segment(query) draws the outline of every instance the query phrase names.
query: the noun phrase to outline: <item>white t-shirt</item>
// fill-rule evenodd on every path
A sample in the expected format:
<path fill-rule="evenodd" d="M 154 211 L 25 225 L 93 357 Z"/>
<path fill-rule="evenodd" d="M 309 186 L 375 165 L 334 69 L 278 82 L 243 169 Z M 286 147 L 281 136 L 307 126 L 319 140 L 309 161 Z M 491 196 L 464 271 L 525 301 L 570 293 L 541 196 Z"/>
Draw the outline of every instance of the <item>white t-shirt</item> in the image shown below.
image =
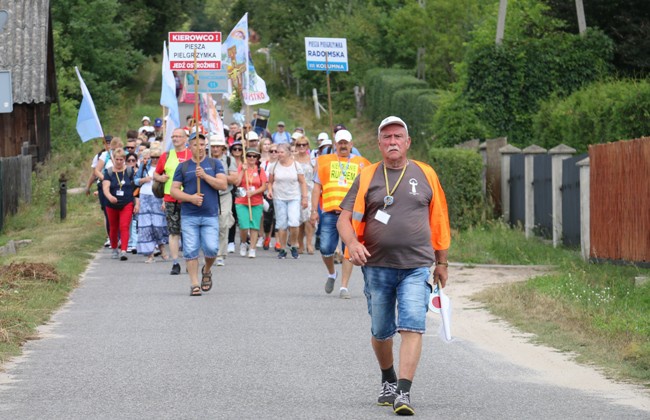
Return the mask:
<path fill-rule="evenodd" d="M 145 183 L 141 183 L 140 190 L 140 194 L 143 195 L 153 195 L 152 187 L 153 183 L 153 180 Z M 153 179 L 153 172 L 154 174 L 156 168 L 155 165 L 151 165 L 148 169 L 147 174 L 143 177 L 152 177 Z"/>
<path fill-rule="evenodd" d="M 98 162 L 92 162 L 95 163 L 95 168 L 99 161 L 103 161 L 104 165 L 103 170 L 108 169 L 113 167 L 113 162 L 111 158 L 110 158 L 108 154 L 109 153 L 108 151 L 104 151 L 99 157 L 97 161 Z"/>
<path fill-rule="evenodd" d="M 304 175 L 304 172 L 301 166 L 292 161 L 290 165 L 286 167 L 284 166 L 278 161 L 271 168 L 271 173 L 274 177 L 274 181 L 272 186 L 273 196 L 274 199 L 285 200 L 300 200 L 301 198 L 300 184 L 298 180 L 298 175 L 300 174 Z"/>

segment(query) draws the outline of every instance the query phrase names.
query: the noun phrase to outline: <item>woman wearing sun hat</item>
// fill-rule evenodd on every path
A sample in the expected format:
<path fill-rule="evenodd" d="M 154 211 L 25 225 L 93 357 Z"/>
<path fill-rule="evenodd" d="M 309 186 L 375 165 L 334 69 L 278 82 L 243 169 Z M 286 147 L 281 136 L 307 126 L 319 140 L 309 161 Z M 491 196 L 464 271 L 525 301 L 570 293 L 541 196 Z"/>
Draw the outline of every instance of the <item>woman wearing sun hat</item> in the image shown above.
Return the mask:
<path fill-rule="evenodd" d="M 255 259 L 256 253 L 256 247 L 261 218 L 263 210 L 263 194 L 267 187 L 267 178 L 265 172 L 259 168 L 258 162 L 260 155 L 259 151 L 254 148 L 247 148 L 245 157 L 246 161 L 240 166 L 236 182 L 238 194 L 235 200 L 235 206 L 240 232 L 240 255 Z M 250 246 L 246 243 L 250 235 Z"/>

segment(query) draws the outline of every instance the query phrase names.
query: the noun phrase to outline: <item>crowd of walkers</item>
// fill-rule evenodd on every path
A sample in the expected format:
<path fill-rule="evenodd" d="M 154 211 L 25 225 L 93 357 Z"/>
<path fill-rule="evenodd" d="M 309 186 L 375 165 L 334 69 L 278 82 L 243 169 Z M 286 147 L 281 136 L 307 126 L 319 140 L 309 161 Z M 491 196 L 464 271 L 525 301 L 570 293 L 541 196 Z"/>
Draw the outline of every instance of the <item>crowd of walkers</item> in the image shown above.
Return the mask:
<path fill-rule="evenodd" d="M 208 163 L 225 176 L 226 187 L 218 190 L 214 206 L 217 222 L 214 265 L 224 266 L 229 255 L 238 253 L 241 257 L 256 258 L 258 249 L 274 250 L 278 259 L 299 258 L 301 254 L 313 254 L 320 249 L 328 274 L 325 290 L 331 294 L 337 274 L 333 264 L 341 262 L 342 249 L 332 219 L 325 214 L 323 223 L 318 223 L 323 211 L 321 195 L 330 181 L 340 184 L 339 171 L 351 183 L 360 168 L 358 152 L 352 145 L 351 133 L 342 125 L 336 126 L 334 143 L 324 131 L 318 135 L 313 145 L 301 126 L 291 132 L 285 131 L 285 122 L 278 122 L 276 132 L 254 131 L 250 124 L 231 123 L 222 135 L 194 131 L 194 122 L 188 117 L 187 126 L 172 131 L 170 150 L 165 150 L 162 140 L 161 122 L 157 118 L 152 128 L 150 118 L 145 116 L 139 129 L 127 131 L 125 143 L 120 137 L 105 136 L 106 147 L 94 157 L 87 187 L 88 194 L 96 182 L 98 199 L 105 218 L 107 239 L 104 245 L 112 250 L 112 258 L 127 261 L 130 255 L 142 255 L 144 263 L 152 263 L 158 258 L 171 263 L 170 275 L 180 275 L 182 257 L 187 261 L 187 242 L 182 227 L 184 199 L 179 200 L 172 192 L 176 171 L 188 171 L 186 162 L 197 161 L 198 149 L 192 148 L 192 139 L 201 143 Z M 319 175 L 317 169 L 318 157 L 330 154 L 340 164 L 330 180 L 329 167 Z M 347 285 L 351 268 L 344 261 L 341 298 L 349 298 Z M 341 213 L 336 207 L 342 198 L 333 201 L 326 192 L 325 212 Z M 195 296 L 210 289 L 204 285 L 203 290 L 192 290 Z M 339 185 L 338 189 L 344 192 L 351 185 Z M 202 283 L 212 280 L 205 271 Z M 324 176 L 328 177 L 323 186 L 319 184 Z M 316 185 L 317 197 L 312 195 Z"/>
<path fill-rule="evenodd" d="M 239 229 L 239 255 L 245 258 L 256 258 L 257 249 L 270 250 L 273 236 L 278 259 L 299 258 L 301 253 L 312 253 L 318 248 L 327 273 L 324 285 L 325 293 L 332 293 L 339 274 L 335 267 L 335 254 L 342 252 L 340 299 L 351 298 L 347 288 L 354 265 L 361 266 L 371 326 L 371 343 L 381 375 L 381 387 L 376 404 L 390 406 L 397 415 L 413 415 L 415 411 L 410 399 L 411 386 L 420 357 L 431 290 L 430 278 L 444 288 L 448 278 L 448 251 L 451 236 L 445 195 L 435 171 L 428 164 L 407 158 L 411 143 L 406 122 L 392 115 L 381 122 L 377 131 L 377 144 L 383 158 L 373 165 L 354 148 L 352 133 L 340 124 L 335 128 L 333 141 L 324 133 L 319 134 L 314 149 L 302 128 L 289 133 L 281 120 L 274 134 L 231 123 L 227 133 L 191 132 L 192 122 L 172 132 L 170 150 L 164 150 L 144 116 L 140 132 L 128 131 L 126 145 L 118 138 L 106 137 L 107 148 L 94 157 L 87 191 L 97 181 L 97 195 L 106 220 L 107 242 L 115 259 L 127 260 L 129 251 L 145 256 L 145 262 L 152 262 L 157 255 L 172 262 L 171 275 L 181 273 L 180 247 L 190 280 L 190 296 L 200 296 L 212 288 L 212 265 L 225 266 L 227 255 L 236 253 L 235 234 Z M 400 333 L 398 370 L 395 366 L 393 335 Z M 198 264 L 201 251 L 204 263 Z"/>

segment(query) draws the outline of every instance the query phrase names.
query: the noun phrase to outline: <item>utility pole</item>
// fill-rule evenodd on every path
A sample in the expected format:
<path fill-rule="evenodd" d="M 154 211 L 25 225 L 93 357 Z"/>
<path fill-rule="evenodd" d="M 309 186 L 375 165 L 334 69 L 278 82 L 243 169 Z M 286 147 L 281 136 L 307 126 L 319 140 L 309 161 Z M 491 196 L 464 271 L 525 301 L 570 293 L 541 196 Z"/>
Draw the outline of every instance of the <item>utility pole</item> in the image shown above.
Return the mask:
<path fill-rule="evenodd" d="M 507 4 L 507 0 L 500 0 L 498 18 L 496 37 L 495 43 L 498 45 L 501 45 L 504 37 L 505 24 L 506 16 Z"/>
<path fill-rule="evenodd" d="M 585 15 L 584 12 L 583 1 L 581 0 L 575 0 L 576 6 L 577 16 L 578 20 L 579 32 L 582 37 L 585 33 L 587 28 L 586 23 Z"/>

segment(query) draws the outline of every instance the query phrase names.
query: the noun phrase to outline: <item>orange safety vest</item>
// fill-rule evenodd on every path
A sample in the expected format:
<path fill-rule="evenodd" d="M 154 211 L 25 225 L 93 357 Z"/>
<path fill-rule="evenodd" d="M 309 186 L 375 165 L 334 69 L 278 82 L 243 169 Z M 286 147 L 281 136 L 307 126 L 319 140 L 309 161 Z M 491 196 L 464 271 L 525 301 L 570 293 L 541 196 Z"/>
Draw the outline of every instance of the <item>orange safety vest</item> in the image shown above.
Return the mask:
<path fill-rule="evenodd" d="M 341 211 L 340 204 L 352 185 L 356 177 L 364 167 L 371 165 L 368 160 L 360 156 L 356 156 L 350 157 L 349 164 L 347 159 L 342 159 L 339 163 L 339 157 L 335 154 L 320 155 L 317 160 L 318 176 L 322 186 L 321 205 L 324 212 L 337 211 Z M 343 174 L 341 169 L 345 170 L 345 183 L 343 186 L 339 179 Z"/>
<path fill-rule="evenodd" d="M 415 163 L 421 168 L 425 175 L 433 192 L 433 196 L 429 205 L 429 221 L 431 232 L 431 244 L 434 250 L 445 250 L 449 248 L 450 244 L 450 229 L 447 206 L 445 195 L 435 171 L 428 165 L 419 161 L 411 160 L 411 162 Z M 359 189 L 355 199 L 352 217 L 352 225 L 355 232 L 360 243 L 364 243 L 363 237 L 366 223 L 364 217 L 366 204 L 365 199 L 371 181 L 375 173 L 381 162 L 378 162 L 367 167 L 362 170 L 359 176 Z"/>

